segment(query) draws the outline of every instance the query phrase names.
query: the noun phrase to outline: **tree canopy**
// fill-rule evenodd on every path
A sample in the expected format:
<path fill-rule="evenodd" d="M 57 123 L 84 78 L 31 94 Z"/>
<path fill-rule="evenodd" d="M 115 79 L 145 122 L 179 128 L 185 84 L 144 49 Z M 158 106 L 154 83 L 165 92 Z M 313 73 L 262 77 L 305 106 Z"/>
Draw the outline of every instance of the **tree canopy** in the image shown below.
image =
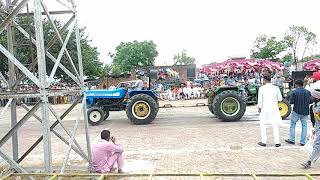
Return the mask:
<path fill-rule="evenodd" d="M 276 37 L 270 36 L 272 37 L 270 37 L 266 35 L 259 35 L 256 39 L 254 43 L 253 47 L 251 50 L 251 58 L 266 59 L 279 59 L 278 55 L 286 49 L 285 44 L 281 41 L 277 40 Z"/>
<path fill-rule="evenodd" d="M 81 46 L 81 50 L 83 58 L 83 65 L 84 75 L 91 77 L 101 77 L 104 73 L 102 64 L 99 59 L 99 53 L 96 47 L 92 46 L 91 42 L 85 32 L 85 28 L 80 28 Z M 27 65 L 32 63 L 32 59 L 36 58 L 36 49 L 35 45 L 32 45 L 32 52 L 31 50 L 30 41 L 26 38 L 16 29 L 14 29 L 15 44 L 19 46 L 15 49 L 15 55 L 23 64 Z M 76 38 L 73 32 L 67 45 L 67 48 L 71 57 L 74 61 L 76 67 L 78 66 L 77 57 Z M 55 34 L 50 23 L 47 19 L 43 24 L 44 37 L 45 41 L 45 47 L 47 48 L 49 44 L 49 40 L 53 38 Z M 16 19 L 17 23 L 21 25 L 24 29 L 29 31 L 34 35 L 34 27 L 26 25 L 33 23 L 32 17 L 30 22 L 26 17 L 21 17 Z M 53 56 L 57 57 L 61 48 L 61 45 L 59 41 L 56 41 L 48 50 Z M 0 54 L 1 62 L 0 67 L 0 71 L 4 73 L 8 71 L 7 63 L 8 63 L 7 59 L 1 52 Z M 70 71 L 74 73 L 73 69 L 67 58 L 65 52 L 60 62 Z M 56 77 L 68 81 L 69 79 L 59 67 L 56 72 Z M 7 40 L 6 33 L 2 33 L 0 36 L 0 43 L 6 47 L 7 45 Z M 53 61 L 47 60 L 46 65 L 47 73 L 50 73 L 54 65 Z M 56 26 L 61 29 L 62 25 L 61 21 L 55 21 Z M 62 35 L 62 39 L 66 39 L 65 38 L 67 34 L 65 31 Z"/>
<path fill-rule="evenodd" d="M 152 41 L 143 41 L 141 42 L 135 41 L 131 42 L 121 42 L 116 48 L 116 53 L 109 56 L 113 58 L 112 66 L 113 65 L 112 71 L 123 72 L 131 71 L 132 68 L 140 67 L 153 66 L 155 63 L 155 59 L 158 55 L 157 47 L 155 43 Z"/>
<path fill-rule="evenodd" d="M 255 41 L 251 50 L 251 57 L 253 58 L 270 59 L 274 59 L 279 60 L 283 62 L 290 62 L 295 64 L 299 61 L 304 61 L 306 60 L 305 56 L 311 53 L 313 46 L 317 44 L 316 35 L 305 27 L 303 26 L 299 26 L 293 25 L 287 30 L 284 36 L 277 40 L 277 38 L 272 36 L 262 35 L 258 36 Z"/>
<path fill-rule="evenodd" d="M 196 60 L 195 59 L 194 57 L 191 57 L 187 55 L 187 52 L 184 48 L 181 53 L 179 53 L 175 54 L 173 60 L 174 58 L 174 65 L 187 65 L 194 64 Z"/>
<path fill-rule="evenodd" d="M 315 34 L 307 29 L 306 27 L 293 25 L 289 29 L 286 33 L 284 39 L 284 41 L 290 52 L 292 53 L 294 62 L 296 63 L 301 60 L 303 60 L 305 56 L 308 52 L 312 51 L 312 47 L 316 44 L 317 44 L 316 38 L 316 34 Z"/>

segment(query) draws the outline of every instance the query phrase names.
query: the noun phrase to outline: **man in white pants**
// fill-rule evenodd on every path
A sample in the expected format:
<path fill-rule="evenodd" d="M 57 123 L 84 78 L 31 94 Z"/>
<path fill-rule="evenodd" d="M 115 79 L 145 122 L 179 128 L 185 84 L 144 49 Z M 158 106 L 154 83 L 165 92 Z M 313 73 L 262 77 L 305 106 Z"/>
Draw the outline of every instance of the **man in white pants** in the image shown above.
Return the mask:
<path fill-rule="evenodd" d="M 261 136 L 261 140 L 262 141 L 257 144 L 264 147 L 266 146 L 267 140 L 266 125 L 271 125 L 273 129 L 274 135 L 274 137 L 275 147 L 279 147 L 281 146 L 279 138 L 279 127 L 282 122 L 281 116 L 278 107 L 278 102 L 282 101 L 282 96 L 280 91 L 278 87 L 274 85 L 271 84 L 271 76 L 269 75 L 265 75 L 263 79 L 264 86 L 263 84 L 263 86 L 259 88 L 258 97 L 258 110 L 260 114 L 259 118 L 260 120 Z"/>

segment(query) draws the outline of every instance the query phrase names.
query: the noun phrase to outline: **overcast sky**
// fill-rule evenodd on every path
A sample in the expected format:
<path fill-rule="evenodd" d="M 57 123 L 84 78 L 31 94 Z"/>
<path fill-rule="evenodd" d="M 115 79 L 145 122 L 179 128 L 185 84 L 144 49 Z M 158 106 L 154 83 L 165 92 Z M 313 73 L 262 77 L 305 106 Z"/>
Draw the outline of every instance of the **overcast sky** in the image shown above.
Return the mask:
<path fill-rule="evenodd" d="M 191 56 L 195 57 L 199 64 L 204 64 L 216 61 L 225 61 L 228 57 L 241 56 L 249 57 L 250 53 L 250 49 L 257 35 L 264 34 L 281 37 L 289 26 L 294 25 L 304 25 L 320 37 L 320 15 L 319 10 L 320 4 L 320 0 L 203 0 L 77 0 L 81 26 L 86 26 L 90 37 L 93 41 L 93 45 L 97 46 L 100 53 L 100 57 L 103 62 L 110 62 L 107 56 L 107 52 L 114 52 L 115 48 L 121 41 L 146 40 L 152 40 L 157 44 L 157 48 L 159 55 L 156 59 L 156 65 L 166 64 L 172 64 L 173 55 L 185 48 Z M 315 52 L 320 52 L 319 48 L 315 48 Z"/>

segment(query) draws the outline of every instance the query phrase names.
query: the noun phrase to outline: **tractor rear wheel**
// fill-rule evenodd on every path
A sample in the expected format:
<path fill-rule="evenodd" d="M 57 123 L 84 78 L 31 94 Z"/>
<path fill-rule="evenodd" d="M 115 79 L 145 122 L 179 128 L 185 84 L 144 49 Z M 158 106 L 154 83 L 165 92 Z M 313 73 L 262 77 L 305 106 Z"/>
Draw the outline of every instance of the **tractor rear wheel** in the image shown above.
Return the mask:
<path fill-rule="evenodd" d="M 281 117 L 283 118 L 281 119 L 286 119 L 291 113 L 291 108 L 290 104 L 287 100 L 283 99 L 283 101 L 279 102 L 278 105 Z"/>
<path fill-rule="evenodd" d="M 104 120 L 108 120 L 106 119 L 109 117 L 110 113 L 108 110 L 104 110 Z"/>
<path fill-rule="evenodd" d="M 216 116 L 223 121 L 231 122 L 240 120 L 243 116 L 246 110 L 246 105 L 244 101 L 237 91 L 227 90 L 225 91 L 224 91 L 219 94 L 217 94 L 213 101 L 213 111 Z"/>
<path fill-rule="evenodd" d="M 214 114 L 213 108 L 213 104 L 208 104 L 208 108 L 211 113 Z"/>
<path fill-rule="evenodd" d="M 214 114 L 213 108 L 213 104 L 214 94 L 213 90 L 209 90 L 207 94 L 208 98 L 208 108 L 211 113 Z"/>
<path fill-rule="evenodd" d="M 101 108 L 97 107 L 90 107 L 92 108 L 88 109 L 87 115 L 88 113 L 88 120 L 89 124 L 94 126 L 97 125 L 98 125 L 105 120 L 105 114 L 103 110 Z"/>
<path fill-rule="evenodd" d="M 158 112 L 159 108 L 157 102 L 150 96 L 146 94 L 137 94 L 130 98 L 127 103 L 126 112 L 128 118 L 133 124 L 137 125 L 148 124 L 152 122 L 155 118 Z"/>

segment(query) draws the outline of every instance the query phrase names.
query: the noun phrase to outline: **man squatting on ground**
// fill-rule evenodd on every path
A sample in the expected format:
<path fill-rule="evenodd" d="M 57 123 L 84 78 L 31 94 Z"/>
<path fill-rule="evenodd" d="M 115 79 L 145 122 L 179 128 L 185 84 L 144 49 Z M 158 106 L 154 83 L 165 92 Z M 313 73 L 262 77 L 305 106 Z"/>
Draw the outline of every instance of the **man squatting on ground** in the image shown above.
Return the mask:
<path fill-rule="evenodd" d="M 272 125 L 273 130 L 274 134 L 274 140 L 276 148 L 281 146 L 279 138 L 279 127 L 282 122 L 282 120 L 278 107 L 278 102 L 282 101 L 282 96 L 280 91 L 278 87 L 274 85 L 271 84 L 271 77 L 270 75 L 266 75 L 263 77 L 263 81 L 264 85 L 263 86 L 259 88 L 258 97 L 258 110 L 260 114 L 259 116 L 260 122 L 261 136 L 261 140 L 262 141 L 257 144 L 264 147 L 266 146 L 267 138 L 266 125 Z"/>
<path fill-rule="evenodd" d="M 112 171 L 116 164 L 117 164 L 118 169 L 118 173 L 123 173 L 124 160 L 122 155 L 123 149 L 121 145 L 116 143 L 116 139 L 112 136 L 110 138 L 110 131 L 104 129 L 101 133 L 101 138 L 97 143 L 92 146 L 92 168 L 96 171 L 94 172 L 103 173 L 107 173 Z"/>
<path fill-rule="evenodd" d="M 291 144 L 295 144 L 295 130 L 296 124 L 298 120 L 301 120 L 302 132 L 301 131 L 300 146 L 304 146 L 306 142 L 307 130 L 307 122 L 309 118 L 308 116 L 309 114 L 309 107 L 311 100 L 311 96 L 310 91 L 307 90 L 303 88 L 303 84 L 304 84 L 303 80 L 296 80 L 295 84 L 297 88 L 293 91 L 290 97 L 290 104 L 293 104 L 293 112 L 291 113 L 291 117 L 290 132 L 289 139 L 285 140 L 287 143 Z"/>

